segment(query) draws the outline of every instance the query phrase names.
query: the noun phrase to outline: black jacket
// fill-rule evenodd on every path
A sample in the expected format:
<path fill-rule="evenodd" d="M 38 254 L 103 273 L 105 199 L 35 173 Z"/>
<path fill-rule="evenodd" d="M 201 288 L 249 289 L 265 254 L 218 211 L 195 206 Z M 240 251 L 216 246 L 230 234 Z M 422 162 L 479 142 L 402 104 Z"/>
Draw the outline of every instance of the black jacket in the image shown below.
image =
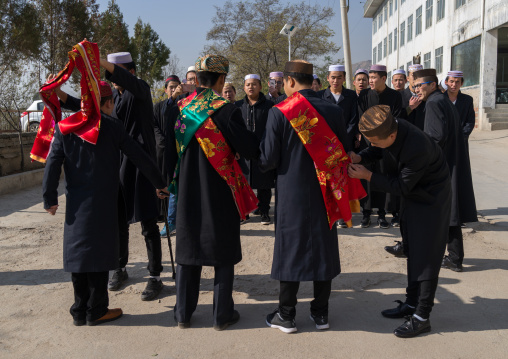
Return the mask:
<path fill-rule="evenodd" d="M 455 107 L 458 111 L 462 130 L 464 137 L 467 140 L 474 129 L 475 123 L 475 115 L 473 99 L 472 97 L 459 91 L 456 102 L 455 103 Z M 445 94 L 448 95 L 447 91 Z"/>

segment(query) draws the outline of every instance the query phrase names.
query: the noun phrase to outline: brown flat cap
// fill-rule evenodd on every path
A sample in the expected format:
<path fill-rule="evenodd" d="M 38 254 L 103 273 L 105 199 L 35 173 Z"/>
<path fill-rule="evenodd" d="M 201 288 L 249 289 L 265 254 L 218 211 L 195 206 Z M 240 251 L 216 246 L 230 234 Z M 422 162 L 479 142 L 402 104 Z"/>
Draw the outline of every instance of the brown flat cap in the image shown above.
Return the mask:
<path fill-rule="evenodd" d="M 414 79 L 425 77 L 436 76 L 436 70 L 434 69 L 422 69 L 424 70 L 420 70 L 413 72 L 413 75 Z"/>
<path fill-rule="evenodd" d="M 390 107 L 386 105 L 378 105 L 372 107 L 365 111 L 360 120 L 359 125 L 359 129 L 363 135 L 368 137 L 372 137 L 376 136 L 381 138 L 385 138 L 396 130 L 398 125 L 397 122 L 391 113 Z"/>
<path fill-rule="evenodd" d="M 313 74 L 313 64 L 307 63 L 308 62 L 296 61 L 288 61 L 285 66 L 284 72 L 289 72 L 307 74 L 312 76 Z"/>

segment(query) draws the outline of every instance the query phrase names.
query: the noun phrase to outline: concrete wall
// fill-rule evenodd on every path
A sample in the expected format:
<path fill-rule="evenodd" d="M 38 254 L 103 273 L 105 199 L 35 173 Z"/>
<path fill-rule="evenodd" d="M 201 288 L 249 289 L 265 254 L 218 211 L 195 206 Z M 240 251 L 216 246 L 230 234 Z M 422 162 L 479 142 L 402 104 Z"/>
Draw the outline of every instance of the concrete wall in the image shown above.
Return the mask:
<path fill-rule="evenodd" d="M 21 171 L 21 158 L 19 140 L 18 134 L 0 134 L 0 177 Z M 25 171 L 43 168 L 45 166 L 37 161 L 31 162 L 30 155 L 33 143 L 35 139 L 36 133 L 23 133 L 22 136 L 23 143 L 24 169 Z"/>

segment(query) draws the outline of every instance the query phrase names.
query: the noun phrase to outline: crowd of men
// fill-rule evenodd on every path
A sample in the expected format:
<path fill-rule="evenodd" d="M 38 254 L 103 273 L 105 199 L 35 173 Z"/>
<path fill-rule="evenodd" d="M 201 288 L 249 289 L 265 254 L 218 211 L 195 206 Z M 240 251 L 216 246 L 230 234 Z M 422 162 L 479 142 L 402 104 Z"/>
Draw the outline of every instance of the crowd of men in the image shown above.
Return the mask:
<path fill-rule="evenodd" d="M 67 180 L 67 211 L 64 238 L 64 269 L 72 273 L 75 301 L 70 311 L 76 325 L 95 325 L 118 319 L 122 314 L 121 309 L 108 309 L 108 291 L 120 290 L 128 278 L 126 267 L 129 255 L 129 224 L 140 222 L 147 249 L 149 279 L 140 299 L 153 301 L 163 289 L 161 236 L 176 232 L 176 303 L 173 316 L 179 328 L 189 328 L 198 300 L 202 266 L 214 266 L 213 324 L 215 330 L 223 330 L 240 320 L 233 301 L 234 265 L 242 260 L 240 226 L 256 214 L 263 225 L 271 224 L 270 203 L 275 187 L 275 239 L 271 278 L 280 281 L 279 306 L 266 317 L 266 325 L 290 334 L 297 331 L 295 320 L 298 288 L 301 281 L 314 281 L 314 298 L 310 304 L 310 318 L 319 330 L 328 329 L 329 299 L 333 280 L 341 271 L 336 227 L 352 227 L 350 203 L 360 200 L 363 228 L 370 227 L 372 211 L 377 210 L 377 225 L 381 228 L 400 227 L 402 240 L 385 249 L 395 256 L 408 258 L 407 298 L 395 308 L 381 311 L 386 318 L 409 318 L 393 332 L 400 337 L 411 337 L 430 331 L 430 317 L 441 267 L 461 272 L 464 255 L 461 227 L 464 223 L 477 221 L 467 142 L 474 125 L 473 99 L 460 91 L 464 75 L 459 71 L 450 71 L 441 88 L 435 71 L 416 64 L 393 73 L 392 88 L 387 86 L 386 66 L 373 64 L 369 70 L 359 69 L 354 73 L 354 90 L 345 87 L 346 72 L 343 65 L 330 65 L 327 77 L 328 87 L 321 90 L 321 81 L 313 72 L 313 65 L 303 60 L 289 61 L 283 70 L 269 73 L 267 95 L 261 92 L 263 85 L 260 74 L 246 74 L 243 85 L 245 98 L 236 100 L 236 87 L 226 81 L 230 62 L 220 55 L 203 55 L 188 70 L 183 81 L 173 74 L 164 82 L 167 99 L 153 105 L 148 84 L 136 76 L 136 66 L 129 53 L 115 53 L 99 61 L 114 89 L 100 81 L 102 123 L 98 145 L 87 143 L 72 134 L 62 135 L 58 125 L 46 168 L 43 187 L 46 210 L 54 215 L 57 207 L 56 190 L 62 162 Z M 57 88 L 56 92 L 63 107 L 79 110 L 79 101 Z M 95 197 L 77 217 L 68 204 L 86 200 L 83 196 Z M 79 185 L 84 177 L 89 178 L 90 194 L 82 194 Z M 118 223 L 96 225 L 113 212 Z M 366 196 L 352 197 L 355 183 L 366 192 Z M 334 207 L 340 218 L 331 222 Z M 387 212 L 392 214 L 391 223 L 386 220 Z M 339 206 L 347 199 L 348 209 Z M 166 225 L 159 231 L 161 217 Z M 114 271 L 107 284 L 108 270 Z"/>

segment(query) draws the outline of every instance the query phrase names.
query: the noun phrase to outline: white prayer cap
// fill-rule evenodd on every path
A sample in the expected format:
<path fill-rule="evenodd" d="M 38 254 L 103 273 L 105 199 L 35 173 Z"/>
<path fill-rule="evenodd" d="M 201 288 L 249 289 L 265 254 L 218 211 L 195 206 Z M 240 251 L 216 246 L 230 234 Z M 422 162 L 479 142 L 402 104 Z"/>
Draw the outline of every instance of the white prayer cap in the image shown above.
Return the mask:
<path fill-rule="evenodd" d="M 345 67 L 344 65 L 340 65 L 336 64 L 338 65 L 330 65 L 328 69 L 329 72 L 334 71 L 340 71 L 345 72 Z"/>
<path fill-rule="evenodd" d="M 449 88 L 448 87 L 445 82 L 445 79 L 442 79 L 439 84 L 445 91 Z"/>
<path fill-rule="evenodd" d="M 124 64 L 128 63 L 133 62 L 131 54 L 128 52 L 117 52 L 119 53 L 108 54 L 107 57 L 107 61 L 113 64 Z"/>
<path fill-rule="evenodd" d="M 402 75 L 406 75 L 406 72 L 402 69 L 398 69 L 393 71 L 393 75 L 401 74 Z"/>
<path fill-rule="evenodd" d="M 271 72 L 269 75 L 270 78 L 281 77 L 283 77 L 283 75 L 284 77 L 283 72 Z"/>
<path fill-rule="evenodd" d="M 249 74 L 245 76 L 244 80 L 253 79 L 255 79 L 260 80 L 260 76 L 256 74 Z"/>
<path fill-rule="evenodd" d="M 449 71 L 447 75 L 449 77 L 463 78 L 463 72 L 461 71 Z"/>
<path fill-rule="evenodd" d="M 408 70 L 409 72 L 413 72 L 423 70 L 423 66 L 420 64 L 415 64 L 408 66 Z"/>
<path fill-rule="evenodd" d="M 190 66 L 189 68 L 188 66 L 187 72 L 192 72 L 190 71 L 196 72 L 195 66 Z"/>
<path fill-rule="evenodd" d="M 315 74 L 313 74 L 313 77 L 314 79 L 318 79 L 318 76 Z"/>

